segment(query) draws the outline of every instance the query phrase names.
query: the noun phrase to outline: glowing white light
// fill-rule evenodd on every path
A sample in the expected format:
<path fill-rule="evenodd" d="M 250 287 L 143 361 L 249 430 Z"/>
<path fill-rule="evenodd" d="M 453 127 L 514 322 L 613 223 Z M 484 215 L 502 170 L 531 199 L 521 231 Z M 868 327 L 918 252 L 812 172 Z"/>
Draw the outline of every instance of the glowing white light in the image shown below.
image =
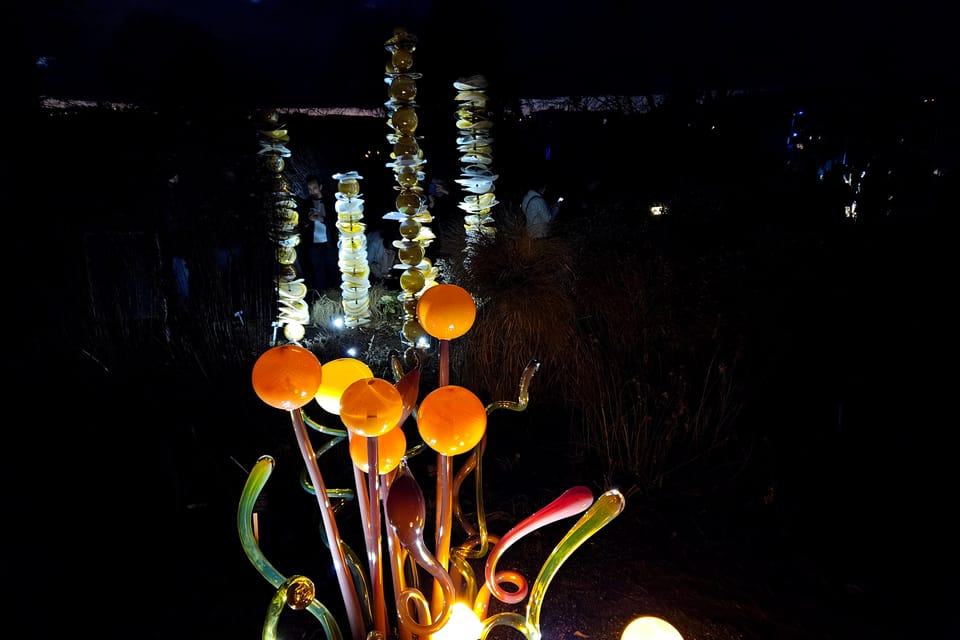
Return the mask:
<path fill-rule="evenodd" d="M 290 342 L 298 342 L 305 337 L 305 328 L 303 324 L 292 322 L 284 323 L 283 330 L 284 337 Z"/>
<path fill-rule="evenodd" d="M 458 602 L 453 604 L 450 616 L 446 624 L 437 632 L 431 636 L 431 640 L 479 640 L 483 627 L 482 623 L 470 607 L 464 603 Z"/>
<path fill-rule="evenodd" d="M 332 318 L 331 323 L 334 328 L 338 329 L 342 329 L 344 326 L 344 321 L 343 317 L 337 316 Z"/>
<path fill-rule="evenodd" d="M 355 347 L 349 347 L 346 351 L 346 355 L 350 356 L 351 357 L 356 357 L 358 354 L 358 349 Z"/>
<path fill-rule="evenodd" d="M 664 215 L 668 212 L 668 208 L 664 205 L 654 205 L 650 207 L 650 211 L 651 215 L 657 216 Z"/>
<path fill-rule="evenodd" d="M 684 640 L 676 628 L 669 623 L 659 618 L 651 616 L 644 616 L 637 618 L 630 622 L 624 630 L 621 636 L 621 640 Z"/>

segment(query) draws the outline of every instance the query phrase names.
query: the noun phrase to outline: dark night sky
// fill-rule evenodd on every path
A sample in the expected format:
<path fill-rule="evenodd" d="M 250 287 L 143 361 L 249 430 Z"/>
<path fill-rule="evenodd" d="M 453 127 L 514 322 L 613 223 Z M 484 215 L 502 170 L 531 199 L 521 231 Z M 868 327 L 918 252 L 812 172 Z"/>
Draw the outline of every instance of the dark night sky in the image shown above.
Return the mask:
<path fill-rule="evenodd" d="M 34 68 L 39 93 L 61 97 L 149 100 L 159 95 L 211 95 L 273 103 L 324 106 L 376 106 L 384 101 L 383 71 L 388 54 L 382 46 L 395 26 L 403 25 L 420 38 L 415 70 L 444 90 L 458 77 L 482 73 L 504 94 L 519 97 L 660 93 L 680 89 L 826 88 L 908 84 L 922 89 L 941 88 L 956 77 L 958 58 L 945 11 L 912 2 L 908 10 L 872 6 L 864 0 L 833 2 L 763 2 L 756 0 L 698 4 L 689 0 L 653 3 L 598 1 L 581 4 L 492 0 L 467 8 L 464 3 L 396 0 L 339 3 L 297 0 L 224 1 L 158 0 L 43 2 L 30 4 L 21 34 L 27 62 L 46 57 L 48 65 Z"/>

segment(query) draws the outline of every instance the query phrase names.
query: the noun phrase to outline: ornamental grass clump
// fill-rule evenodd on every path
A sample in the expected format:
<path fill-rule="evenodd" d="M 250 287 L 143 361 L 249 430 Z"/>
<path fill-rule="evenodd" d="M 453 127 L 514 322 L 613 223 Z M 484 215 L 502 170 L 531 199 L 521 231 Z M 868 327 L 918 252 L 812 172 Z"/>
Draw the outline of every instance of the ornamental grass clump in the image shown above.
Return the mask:
<path fill-rule="evenodd" d="M 684 471 L 702 471 L 702 465 L 718 465 L 741 403 L 735 371 L 738 354 L 736 333 L 726 326 L 708 277 L 696 276 L 696 266 L 650 242 L 640 214 L 634 228 L 626 227 L 622 212 L 608 216 L 596 210 L 587 225 L 582 219 L 556 225 L 553 237 L 533 240 L 526 235 L 522 219 L 508 211 L 493 238 L 475 247 L 470 264 L 453 269 L 452 277 L 475 294 L 479 302 L 477 327 L 458 345 L 458 366 L 468 385 L 494 398 L 511 396 L 515 383 L 505 372 L 521 370 L 530 357 L 541 361 L 530 409 L 549 407 L 548 416 L 562 416 L 565 423 L 551 425 L 558 437 L 567 437 L 569 454 L 580 457 L 609 484 L 618 483 L 638 492 L 655 491 Z"/>

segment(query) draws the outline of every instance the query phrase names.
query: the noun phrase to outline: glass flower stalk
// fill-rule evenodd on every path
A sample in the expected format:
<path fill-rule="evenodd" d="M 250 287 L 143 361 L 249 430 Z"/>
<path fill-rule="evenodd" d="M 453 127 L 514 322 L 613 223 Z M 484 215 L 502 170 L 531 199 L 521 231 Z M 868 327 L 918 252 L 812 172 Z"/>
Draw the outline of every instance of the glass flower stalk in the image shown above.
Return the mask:
<path fill-rule="evenodd" d="M 455 82 L 457 108 L 455 113 L 457 133 L 456 143 L 461 165 L 461 176 L 457 181 L 465 195 L 459 206 L 466 211 L 464 225 L 466 232 L 465 262 L 469 262 L 473 247 L 484 238 L 492 238 L 495 234 L 494 219 L 491 212 L 498 202 L 494 196 L 496 176 L 492 170 L 493 152 L 492 120 L 487 108 L 486 77 L 478 75 Z"/>
<path fill-rule="evenodd" d="M 278 314 L 273 324 L 274 328 L 272 344 L 277 344 L 276 330 L 281 330 L 285 339 L 291 342 L 297 342 L 305 336 L 305 327 L 309 322 L 309 308 L 305 300 L 308 289 L 296 269 L 297 249 L 300 239 L 298 228 L 299 214 L 296 201 L 293 197 L 290 184 L 285 172 L 286 159 L 292 155 L 286 144 L 290 139 L 287 129 L 279 120 L 279 113 L 275 110 L 267 110 L 257 114 L 257 133 L 259 144 L 258 159 L 267 184 L 265 204 L 271 222 L 270 232 L 277 245 L 275 254 L 278 264 L 276 283 Z"/>
<path fill-rule="evenodd" d="M 369 293 L 370 284 L 369 279 L 370 269 L 367 255 L 366 226 L 363 222 L 363 199 L 360 193 L 359 180 L 363 178 L 355 171 L 334 174 L 333 178 L 338 181 L 337 186 L 335 209 L 338 215 L 337 227 L 338 231 L 338 266 L 341 273 L 341 304 L 344 311 L 344 325 L 350 329 L 369 324 L 371 315 Z"/>
<path fill-rule="evenodd" d="M 311 352 L 297 345 L 283 345 L 267 349 L 254 364 L 251 381 L 260 400 L 290 414 L 308 478 L 301 485 L 316 495 L 323 519 L 323 530 L 347 611 L 352 640 L 486 639 L 496 627 L 511 627 L 528 640 L 541 640 L 540 613 L 548 587 L 562 565 L 585 541 L 620 514 L 625 504 L 622 493 L 612 489 L 595 498 L 587 487 L 574 486 L 500 536 L 488 531 L 483 498 L 482 467 L 490 414 L 498 410 L 524 411 L 529 403 L 529 386 L 540 364 L 533 359 L 521 374 L 517 400 L 503 400 L 484 405 L 470 390 L 449 383 L 449 343 L 469 332 L 476 318 L 476 306 L 469 292 L 453 284 L 437 284 L 420 295 L 415 310 L 420 327 L 439 343 L 438 384 L 421 398 L 422 349 L 408 348 L 406 356 L 414 356 L 407 371 L 398 353 L 393 351 L 389 365 L 394 382 L 374 376 L 368 365 L 346 357 L 322 365 Z M 318 620 L 328 640 L 342 640 L 342 631 L 328 608 L 317 600 L 313 582 L 305 575 L 282 576 L 262 553 L 252 527 L 254 506 L 275 464 L 271 457 L 261 456 L 251 471 L 240 499 L 237 522 L 241 543 L 251 563 L 276 590 L 268 606 L 262 637 L 275 639 L 280 615 L 287 609 L 306 609 Z M 548 556 L 532 582 L 519 571 L 501 568 L 508 562 L 510 548 L 522 538 L 548 524 L 580 516 Z M 325 488 L 318 458 L 347 439 L 356 485 L 355 493 Z M 361 516 L 367 559 L 366 566 L 340 537 L 331 500 L 355 498 Z M 437 456 L 436 495 L 431 506 L 414 474 L 411 462 L 415 455 L 431 452 Z M 345 428 L 328 428 L 311 418 L 304 409 L 314 400 L 326 411 L 338 415 Z M 460 495 L 471 476 L 475 482 L 470 518 L 460 506 Z M 318 450 L 311 441 L 307 427 L 332 438 Z M 432 507 L 436 525 L 431 537 L 425 528 Z M 458 631 L 464 617 L 472 623 L 473 632 Z M 406 439 L 415 433 L 418 443 L 410 448 Z M 504 603 L 491 614 L 491 599 Z M 412 417 L 417 430 L 403 428 Z M 498 610 L 524 605 L 524 611 Z M 387 597 L 388 574 L 393 596 Z"/>
<path fill-rule="evenodd" d="M 398 27 L 384 46 L 391 56 L 385 68 L 389 99 L 385 104 L 388 114 L 387 123 L 391 130 L 386 139 L 392 146 L 390 156 L 392 161 L 386 165 L 393 170 L 396 183 L 395 211 L 387 213 L 383 218 L 398 221 L 401 239 L 392 242 L 397 251 L 399 263 L 394 268 L 401 270 L 398 300 L 401 304 L 403 317 L 400 338 L 406 345 L 426 346 L 430 339 L 417 322 L 415 310 L 418 297 L 424 291 L 435 285 L 438 271 L 426 256 L 426 248 L 436 238 L 428 225 L 433 219 L 426 207 L 426 201 L 421 183 L 425 178 L 422 167 L 426 162 L 416 134 L 419 121 L 416 102 L 417 82 L 421 75 L 413 71 L 417 37 Z"/>

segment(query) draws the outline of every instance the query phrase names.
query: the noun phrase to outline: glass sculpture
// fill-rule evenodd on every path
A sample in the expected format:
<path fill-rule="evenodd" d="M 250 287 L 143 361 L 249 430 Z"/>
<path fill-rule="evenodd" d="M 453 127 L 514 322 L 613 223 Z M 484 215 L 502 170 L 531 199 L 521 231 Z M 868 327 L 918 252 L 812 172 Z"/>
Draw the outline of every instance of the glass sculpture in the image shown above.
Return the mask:
<path fill-rule="evenodd" d="M 476 305 L 470 293 L 454 284 L 437 284 L 419 297 L 416 309 L 418 324 L 438 342 L 438 385 L 428 393 L 421 395 L 422 350 L 407 349 L 413 365 L 405 372 L 399 354 L 391 353 L 392 381 L 373 376 L 371 368 L 357 359 L 341 358 L 322 364 L 311 351 L 293 344 L 271 347 L 255 361 L 251 378 L 255 392 L 264 403 L 289 414 L 308 480 L 302 485 L 316 497 L 328 549 L 344 603 L 352 640 L 435 638 L 483 639 L 497 626 L 511 627 L 530 640 L 541 639 L 540 612 L 549 584 L 564 562 L 590 537 L 622 512 L 625 502 L 622 493 L 612 489 L 595 498 L 585 486 L 572 487 L 500 536 L 490 532 L 486 521 L 482 475 L 488 416 L 496 410 L 525 411 L 529 401 L 529 386 L 540 364 L 533 359 L 521 374 L 517 400 L 503 400 L 484 405 L 471 390 L 449 383 L 450 342 L 467 334 L 476 320 Z M 240 499 L 237 520 L 239 537 L 250 562 L 277 591 L 268 606 L 262 637 L 275 639 L 279 618 L 286 608 L 308 610 L 318 621 L 329 640 L 340 640 L 344 635 L 329 609 L 317 600 L 314 582 L 304 575 L 281 576 L 260 550 L 253 526 L 254 506 L 274 467 L 273 457 L 261 456 L 250 473 Z M 364 533 L 366 564 L 340 537 L 332 499 L 350 494 L 326 488 L 318 458 L 346 439 L 355 478 L 355 497 Z M 576 516 L 581 516 L 548 556 L 533 582 L 517 571 L 502 568 L 505 552 L 520 539 L 545 525 Z M 430 506 L 409 464 L 414 455 L 436 455 L 436 503 Z M 302 408 L 314 400 L 328 413 L 338 416 L 344 428 L 326 428 L 308 417 Z M 460 506 L 460 494 L 471 475 L 474 480 L 475 512 L 470 520 Z M 412 417 L 421 441 L 410 448 L 402 427 Z M 524 611 L 489 612 L 491 597 L 507 605 L 526 605 Z M 310 428 L 332 438 L 318 450 L 310 440 Z M 425 527 L 431 508 L 435 519 L 434 534 L 429 540 Z M 388 575 L 393 596 L 388 603 L 384 577 Z"/>

